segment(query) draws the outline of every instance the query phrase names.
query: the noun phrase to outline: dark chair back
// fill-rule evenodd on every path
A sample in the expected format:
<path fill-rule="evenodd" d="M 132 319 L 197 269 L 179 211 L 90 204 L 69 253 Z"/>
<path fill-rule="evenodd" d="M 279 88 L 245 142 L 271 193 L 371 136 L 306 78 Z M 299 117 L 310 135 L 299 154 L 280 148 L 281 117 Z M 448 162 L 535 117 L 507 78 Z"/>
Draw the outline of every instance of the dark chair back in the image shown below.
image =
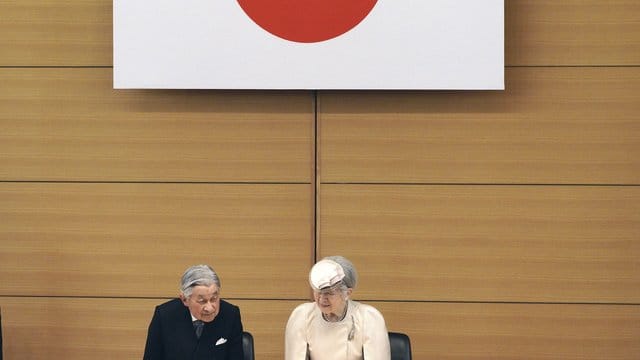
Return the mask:
<path fill-rule="evenodd" d="M 242 337 L 242 343 L 244 355 L 244 359 L 242 360 L 255 360 L 254 350 L 254 346 L 253 337 L 251 333 L 244 331 Z"/>
<path fill-rule="evenodd" d="M 0 310 L 0 360 L 4 359 L 3 358 L 3 353 L 2 336 L 2 327 L 1 308 Z"/>
<path fill-rule="evenodd" d="M 402 333 L 393 332 L 389 332 L 389 337 L 391 353 L 391 360 L 412 360 L 410 339 L 406 334 Z"/>

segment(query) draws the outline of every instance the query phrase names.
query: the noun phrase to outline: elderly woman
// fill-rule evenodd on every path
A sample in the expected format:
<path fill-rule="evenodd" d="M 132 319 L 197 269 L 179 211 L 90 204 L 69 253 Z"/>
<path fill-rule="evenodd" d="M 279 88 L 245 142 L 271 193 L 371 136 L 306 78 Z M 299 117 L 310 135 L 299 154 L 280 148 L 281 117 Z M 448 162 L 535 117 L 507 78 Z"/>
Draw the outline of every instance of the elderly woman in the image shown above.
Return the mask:
<path fill-rule="evenodd" d="M 286 327 L 285 340 L 285 360 L 390 360 L 390 348 L 387 330 L 383 316 L 374 307 L 354 301 L 350 299 L 357 282 L 357 273 L 352 263 L 344 257 L 333 256 L 322 259 L 313 266 L 309 275 L 309 281 L 314 293 L 315 302 L 302 304 L 295 308 L 290 316 Z"/>

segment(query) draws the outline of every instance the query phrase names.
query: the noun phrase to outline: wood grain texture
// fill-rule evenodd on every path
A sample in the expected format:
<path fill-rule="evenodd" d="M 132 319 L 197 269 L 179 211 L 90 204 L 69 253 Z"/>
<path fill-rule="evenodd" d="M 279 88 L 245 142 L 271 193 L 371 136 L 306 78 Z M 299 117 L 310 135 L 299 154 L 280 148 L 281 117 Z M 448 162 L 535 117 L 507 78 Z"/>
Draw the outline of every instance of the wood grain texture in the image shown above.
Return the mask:
<path fill-rule="evenodd" d="M 157 300 L 129 299 L 69 298 L 43 298 L 0 297 L 3 317 L 4 353 L 7 359 L 132 359 L 141 359 L 143 354 L 147 327 L 153 313 L 154 306 L 162 301 Z"/>
<path fill-rule="evenodd" d="M 309 92 L 265 92 L 152 91 L 112 90 L 110 69 L 0 69 L 0 168 L 0 180 L 97 181 L 224 181 L 247 182 L 253 181 L 310 182 L 313 156 L 313 99 Z"/>
<path fill-rule="evenodd" d="M 2 244 L 0 255 L 0 295 L 61 296 L 111 296 L 168 297 L 177 295 L 179 278 L 188 266 L 203 263 L 211 264 L 221 277 L 224 297 L 271 298 L 304 297 L 308 295 L 307 274 L 311 252 L 311 190 L 309 185 L 156 184 L 48 183 L 0 183 L 0 237 Z"/>
<path fill-rule="evenodd" d="M 58 359 L 75 360 L 98 359 L 142 359 L 148 326 L 155 307 L 167 299 L 79 298 L 28 298 L 0 297 L 0 304 L 3 316 L 4 354 L 6 359 Z M 240 307 L 245 330 L 251 332 L 254 337 L 254 347 L 257 359 L 278 360 L 283 359 L 284 337 L 284 327 L 290 312 L 299 302 L 275 300 L 228 300 Z"/>
<path fill-rule="evenodd" d="M 245 330 L 251 332 L 254 337 L 254 345 L 256 352 L 256 359 L 279 360 L 284 359 L 284 334 L 287 321 L 291 312 L 298 305 L 306 301 L 296 300 L 232 300 L 232 302 L 240 307 L 242 315 L 242 319 Z M 274 293 L 280 292 L 280 288 L 273 288 Z"/>
<path fill-rule="evenodd" d="M 325 185 L 321 186 L 319 220 L 320 231 L 319 256 L 340 254 L 352 259 L 360 274 L 359 296 L 365 299 L 396 300 L 477 301 L 558 302 L 640 303 L 640 187 L 476 186 Z"/>
<path fill-rule="evenodd" d="M 505 0 L 505 56 L 507 65 L 640 65 L 640 7 L 636 0 L 610 0 L 605 2 L 596 0 Z M 3 20 L 0 24 L 0 46 L 3 50 L 0 56 L 0 66 L 112 66 L 112 2 L 107 0 L 72 0 L 52 2 L 47 0 L 9 0 L 0 2 L 0 11 L 3 15 Z"/>
<path fill-rule="evenodd" d="M 370 302 L 384 314 L 389 330 L 407 333 L 411 338 L 414 359 L 594 359 L 636 360 L 640 352 L 640 307 L 626 305 L 521 304 L 399 303 L 389 302 Z M 161 299 L 31 298 L 0 297 L 0 306 L 3 312 L 4 350 L 6 359 L 57 359 L 76 360 L 93 358 L 108 359 L 140 359 L 143 353 L 146 330 L 155 306 L 165 301 Z M 290 312 L 299 302 L 275 300 L 233 300 L 229 300 L 241 308 L 244 328 L 254 335 L 256 358 L 270 360 L 283 359 L 284 327 Z"/>
<path fill-rule="evenodd" d="M 535 359 L 556 360 L 578 359 L 583 360 L 634 360 L 640 358 L 640 305 L 534 304 L 432 303 L 379 303 L 370 303 L 383 313 L 389 330 L 407 333 L 412 340 L 413 359 L 436 359 L 449 360 L 454 359 L 531 360 Z"/>
<path fill-rule="evenodd" d="M 2 17 L 0 24 L 0 66 L 111 66 L 113 62 L 112 37 L 113 30 L 112 21 L 112 10 L 113 4 L 111 0 L 67 0 L 61 1 L 39 0 L 3 0 L 0 4 L 0 13 Z"/>
<path fill-rule="evenodd" d="M 505 92 L 324 92 L 319 95 L 319 148 L 320 178 L 322 182 L 470 183 L 599 184 L 640 184 L 640 92 L 640 68 L 525 68 L 507 69 Z"/>
<path fill-rule="evenodd" d="M 505 0 L 505 61 L 507 66 L 592 65 L 640 65 L 640 3 L 635 0 L 611 0 L 607 1 L 591 0 Z"/>
<path fill-rule="evenodd" d="M 313 230 L 319 234 L 318 257 L 342 253 L 354 261 L 362 277 L 354 297 L 375 306 L 383 312 L 389 329 L 410 334 L 416 359 L 640 359 L 640 3 L 636 0 L 505 0 L 506 92 L 320 92 L 316 115 L 313 91 L 112 91 L 112 0 L 10 0 L 0 2 L 0 267 L 0 289 L 5 359 L 140 359 L 153 307 L 176 294 L 179 274 L 194 263 L 211 263 L 222 276 L 223 295 L 241 307 L 245 329 L 255 334 L 257 360 L 283 359 L 283 330 L 290 311 L 310 295 L 306 277 L 314 253 Z M 315 136 L 318 140 L 318 179 L 314 179 Z M 316 180 L 318 184 L 318 216 L 313 212 Z"/>

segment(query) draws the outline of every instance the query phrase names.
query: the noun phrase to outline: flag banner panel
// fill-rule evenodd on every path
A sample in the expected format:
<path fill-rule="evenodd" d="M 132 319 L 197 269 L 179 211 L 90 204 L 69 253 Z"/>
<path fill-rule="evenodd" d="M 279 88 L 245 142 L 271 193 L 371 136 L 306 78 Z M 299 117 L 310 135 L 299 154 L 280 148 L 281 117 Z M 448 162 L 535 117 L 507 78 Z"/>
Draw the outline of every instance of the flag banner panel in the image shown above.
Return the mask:
<path fill-rule="evenodd" d="M 188 1 L 160 0 L 151 3 L 144 0 L 114 0 L 114 88 L 237 89 L 403 89 L 408 90 L 437 89 L 504 90 L 504 0 L 192 0 Z"/>

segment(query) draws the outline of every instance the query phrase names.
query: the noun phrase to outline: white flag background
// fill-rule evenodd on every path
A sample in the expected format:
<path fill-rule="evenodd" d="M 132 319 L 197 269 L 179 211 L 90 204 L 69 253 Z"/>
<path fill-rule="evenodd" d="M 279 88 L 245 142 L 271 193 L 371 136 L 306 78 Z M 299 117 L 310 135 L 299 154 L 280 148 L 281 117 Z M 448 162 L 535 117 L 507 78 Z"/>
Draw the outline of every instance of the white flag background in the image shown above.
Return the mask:
<path fill-rule="evenodd" d="M 504 89 L 504 0 L 378 0 L 362 21 L 341 35 L 323 41 L 309 42 L 292 41 L 273 34 L 252 19 L 241 5 L 242 0 L 114 0 L 114 88 L 237 89 Z M 338 3 L 352 0 L 323 0 Z M 280 0 L 252 0 L 267 3 Z M 285 0 L 290 1 L 323 1 L 319 0 Z"/>

